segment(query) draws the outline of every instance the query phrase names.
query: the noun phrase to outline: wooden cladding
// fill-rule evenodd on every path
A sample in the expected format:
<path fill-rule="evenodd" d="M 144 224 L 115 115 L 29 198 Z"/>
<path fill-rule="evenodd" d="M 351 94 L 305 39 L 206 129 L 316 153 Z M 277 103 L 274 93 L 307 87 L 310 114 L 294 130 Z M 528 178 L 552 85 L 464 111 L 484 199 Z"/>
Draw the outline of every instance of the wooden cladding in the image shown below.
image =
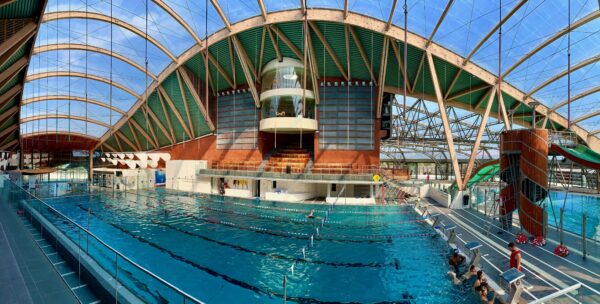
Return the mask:
<path fill-rule="evenodd" d="M 500 214 L 509 218 L 513 211 L 518 209 L 520 224 L 526 231 L 535 236 L 545 236 L 547 221 L 546 210 L 539 204 L 546 198 L 548 191 L 548 129 L 532 129 L 530 130 L 516 130 L 503 132 L 501 136 L 500 151 L 501 178 L 508 185 L 500 191 L 501 202 Z"/>

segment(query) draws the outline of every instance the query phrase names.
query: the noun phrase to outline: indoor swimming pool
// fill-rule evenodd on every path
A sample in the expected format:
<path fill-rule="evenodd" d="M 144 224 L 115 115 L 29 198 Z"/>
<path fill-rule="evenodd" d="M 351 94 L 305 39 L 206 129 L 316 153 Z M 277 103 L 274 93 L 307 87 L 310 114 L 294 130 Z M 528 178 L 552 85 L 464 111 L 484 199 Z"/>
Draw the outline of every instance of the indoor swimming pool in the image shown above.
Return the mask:
<path fill-rule="evenodd" d="M 286 297 L 290 303 L 442 303 L 473 302 L 471 291 L 462 291 L 451 283 L 447 275 L 447 246 L 409 206 L 335 206 L 271 202 L 228 198 L 224 200 L 161 189 L 130 192 L 109 192 L 45 199 L 46 202 L 140 265 L 205 303 L 281 303 L 284 294 L 283 279 L 287 275 Z M 92 240 L 83 240 L 77 230 L 46 208 L 38 208 L 44 215 L 92 256 L 109 274 L 118 271 L 122 284 L 145 302 L 152 303 L 181 302 L 181 296 L 150 279 L 126 263 L 114 264 L 114 255 Z M 314 218 L 306 217 L 314 209 Z"/>
<path fill-rule="evenodd" d="M 581 194 L 571 192 L 557 191 L 551 190 L 545 201 L 545 205 L 548 216 L 548 223 L 552 226 L 558 227 L 560 220 L 560 209 L 563 208 L 564 212 L 563 218 L 564 222 L 563 226 L 565 230 L 580 235 L 582 234 L 582 214 L 586 213 L 587 219 L 586 230 L 586 237 L 600 242 L 600 196 Z M 473 207 L 482 212 L 484 208 L 488 208 L 488 212 L 491 212 L 491 203 L 496 197 L 493 193 L 498 191 L 496 189 L 483 187 L 477 187 L 475 191 L 475 198 Z"/>
<path fill-rule="evenodd" d="M 560 208 L 564 208 L 564 229 L 571 232 L 582 235 L 582 214 L 585 213 L 587 217 L 586 234 L 588 238 L 600 241 L 600 196 L 570 193 L 559 191 L 551 191 L 549 195 L 549 199 L 546 199 L 546 209 L 548 213 L 548 221 L 550 225 L 557 226 L 560 220 L 559 214 Z"/>

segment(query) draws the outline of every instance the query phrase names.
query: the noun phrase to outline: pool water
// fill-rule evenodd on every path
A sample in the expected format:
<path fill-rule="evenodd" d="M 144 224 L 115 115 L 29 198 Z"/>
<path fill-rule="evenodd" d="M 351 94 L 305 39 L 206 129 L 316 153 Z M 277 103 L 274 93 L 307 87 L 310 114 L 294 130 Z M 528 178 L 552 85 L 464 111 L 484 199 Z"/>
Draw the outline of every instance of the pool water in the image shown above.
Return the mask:
<path fill-rule="evenodd" d="M 598 196 L 573 193 L 569 193 L 562 191 L 550 191 L 548 196 L 544 201 L 546 210 L 548 215 L 548 221 L 550 226 L 558 226 L 560 219 L 560 208 L 564 208 L 564 214 L 563 216 L 564 222 L 563 226 L 565 230 L 581 235 L 582 233 L 582 214 L 585 213 L 587 217 L 586 234 L 588 238 L 600 241 L 600 197 Z M 481 207 L 484 203 L 486 199 L 486 188 L 481 187 L 477 187 L 474 193 L 475 197 L 475 204 Z M 495 191 L 497 194 L 497 188 L 487 188 L 487 196 L 488 203 L 493 200 L 493 195 L 488 191 Z"/>
<path fill-rule="evenodd" d="M 586 233 L 586 237 L 600 241 L 600 197 L 596 196 L 563 192 L 555 191 L 551 191 L 549 196 L 546 200 L 546 209 L 548 213 L 548 221 L 550 225 L 557 226 L 560 220 L 560 208 L 564 208 L 563 217 L 564 222 L 563 226 L 565 230 L 581 235 L 582 233 L 582 214 L 585 213 L 587 217 Z"/>
<path fill-rule="evenodd" d="M 287 275 L 287 298 L 289 302 L 304 303 L 443 303 L 472 302 L 473 298 L 469 291 L 461 291 L 450 282 L 447 275 L 447 247 L 409 206 L 335 206 L 326 218 L 329 206 L 232 199 L 209 198 L 163 189 L 152 189 L 135 193 L 109 192 L 91 195 L 48 199 L 47 203 L 89 230 L 124 255 L 186 292 L 207 303 L 281 303 L 283 295 L 283 276 Z M 138 270 L 120 263 L 118 273 L 125 286 L 149 303 L 181 302 L 181 297 L 161 286 L 157 286 Z M 114 255 L 91 240 L 85 246 L 89 253 L 110 273 L 115 273 Z M 45 216 L 66 233 L 74 241 L 82 244 L 79 234 L 49 212 L 44 212 Z M 306 219 L 309 210 L 314 210 L 315 219 Z"/>

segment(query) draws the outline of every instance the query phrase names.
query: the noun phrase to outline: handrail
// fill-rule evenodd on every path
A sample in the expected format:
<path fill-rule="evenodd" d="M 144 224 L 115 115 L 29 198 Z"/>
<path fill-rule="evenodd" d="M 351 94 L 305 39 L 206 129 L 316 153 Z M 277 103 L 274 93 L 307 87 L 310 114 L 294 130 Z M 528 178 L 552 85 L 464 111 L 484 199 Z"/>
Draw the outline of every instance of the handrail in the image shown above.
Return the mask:
<path fill-rule="evenodd" d="M 551 294 L 538 299 L 528 303 L 531 304 L 540 304 L 546 302 L 546 301 L 554 299 L 562 295 L 566 294 L 575 290 L 579 289 L 582 285 L 581 283 L 577 283 L 573 285 L 557 291 Z"/>
<path fill-rule="evenodd" d="M 181 295 L 189 299 L 198 304 L 203 304 L 205 303 L 183 291 L 177 287 L 166 281 L 149 270 L 141 266 L 127 257 L 123 254 L 112 247 L 103 241 L 89 230 L 78 224 L 62 213 L 42 200 L 13 182 L 12 180 L 8 179 L 11 183 L 50 209 L 54 212 L 59 215 L 91 236 L 111 251 L 143 272 L 161 283 L 174 290 Z"/>

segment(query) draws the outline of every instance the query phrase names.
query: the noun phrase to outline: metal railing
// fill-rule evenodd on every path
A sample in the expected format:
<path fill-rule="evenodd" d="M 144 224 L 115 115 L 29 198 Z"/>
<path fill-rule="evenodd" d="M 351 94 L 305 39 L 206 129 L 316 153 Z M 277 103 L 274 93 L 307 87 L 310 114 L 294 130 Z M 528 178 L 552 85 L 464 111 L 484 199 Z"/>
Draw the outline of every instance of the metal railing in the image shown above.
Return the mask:
<path fill-rule="evenodd" d="M 105 271 L 112 275 L 115 283 L 115 299 L 118 300 L 118 291 L 120 287 L 124 287 L 130 290 L 130 286 L 122 282 L 118 275 L 120 270 L 126 273 L 129 272 L 132 276 L 136 272 L 146 277 L 139 280 L 147 284 L 151 282 L 157 283 L 162 286 L 165 293 L 161 292 L 160 296 L 169 299 L 170 302 L 175 301 L 175 297 L 180 298 L 182 303 L 190 303 L 205 304 L 193 296 L 188 294 L 132 260 L 106 243 L 101 239 L 86 228 L 75 222 L 61 212 L 34 195 L 13 182 L 9 181 L 9 185 L 13 185 L 24 197 L 20 200 L 29 199 L 29 206 L 35 210 L 49 222 L 52 221 L 43 214 L 48 211 L 65 221 L 68 225 L 77 229 L 78 240 L 71 238 L 72 241 L 76 243 L 79 248 L 89 254 L 90 237 L 92 242 L 96 242 L 101 247 L 97 250 L 105 256 L 114 255 L 114 260 L 110 262 L 114 263 L 114 269 L 108 269 L 97 261 Z M 61 230 L 66 236 L 68 232 Z M 125 266 L 131 266 L 125 271 Z M 42 225 L 42 221 L 37 221 Z M 1 175 L 0 179 L 4 179 Z M 46 227 L 47 230 L 51 227 Z M 79 257 L 78 261 L 82 260 Z"/>
<path fill-rule="evenodd" d="M 574 132 L 570 131 L 554 131 L 549 134 L 548 143 L 551 144 L 556 144 L 561 146 L 572 147 L 576 146 L 578 142 L 578 138 L 576 134 Z"/>
<path fill-rule="evenodd" d="M 231 170 L 207 169 L 201 169 L 197 172 L 199 176 L 208 176 L 212 177 L 215 176 L 222 177 L 227 176 L 238 177 L 261 178 L 289 179 L 296 180 L 334 181 L 373 181 L 373 177 L 371 173 L 359 174 L 325 174 L 303 173 L 287 173 L 255 171 Z"/>
<path fill-rule="evenodd" d="M 552 303 L 553 300 L 557 300 L 558 298 L 568 294 L 574 292 L 579 289 L 582 285 L 581 283 L 577 283 L 575 284 L 570 286 L 563 289 L 557 291 L 551 294 L 533 301 L 528 304 L 532 304 Z"/>

